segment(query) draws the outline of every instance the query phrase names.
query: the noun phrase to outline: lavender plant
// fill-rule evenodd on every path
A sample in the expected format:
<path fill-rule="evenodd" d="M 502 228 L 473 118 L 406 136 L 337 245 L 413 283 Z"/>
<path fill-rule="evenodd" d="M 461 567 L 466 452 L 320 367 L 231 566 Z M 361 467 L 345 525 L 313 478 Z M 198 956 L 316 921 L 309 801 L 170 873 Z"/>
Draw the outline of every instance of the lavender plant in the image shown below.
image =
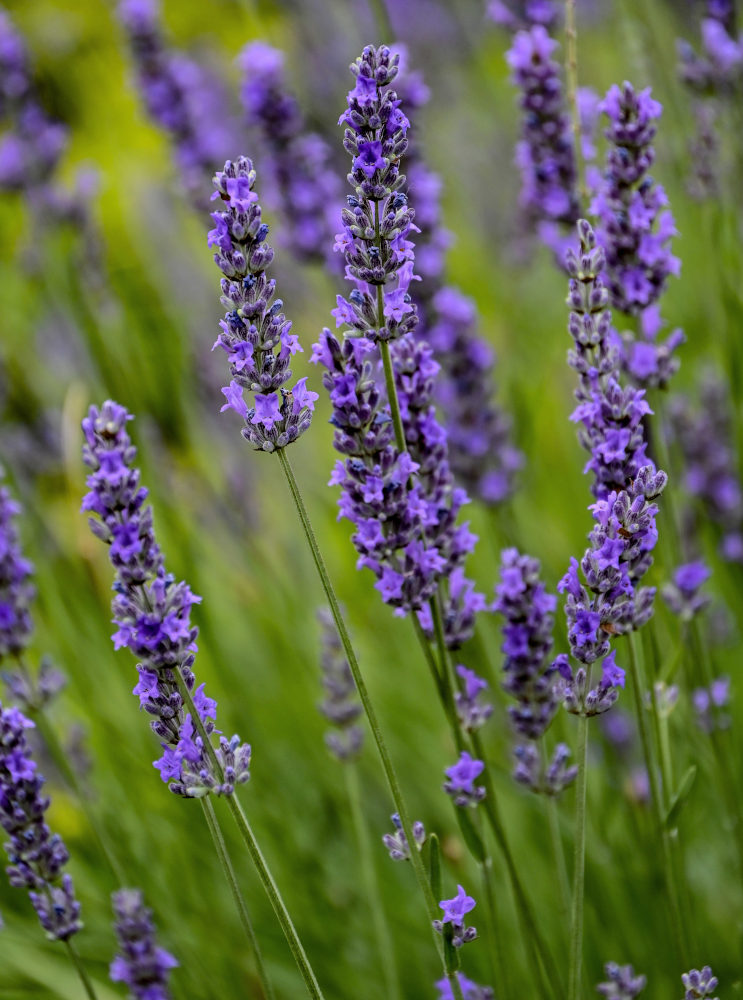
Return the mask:
<path fill-rule="evenodd" d="M 27 647 L 32 631 L 30 605 L 35 594 L 35 589 L 31 581 L 33 566 L 22 554 L 16 523 L 16 519 L 21 509 L 19 504 L 13 499 L 7 486 L 3 484 L 0 488 L 0 661 L 8 656 L 15 657 Z M 4 476 L 4 470 L 0 466 L 0 477 Z"/>
<path fill-rule="evenodd" d="M 116 920 L 115 929 L 119 945 L 119 952 L 111 964 L 110 977 L 113 982 L 124 982 L 134 1000 L 170 1000 L 171 995 L 168 986 L 169 971 L 178 966 L 178 962 L 169 952 L 157 945 L 151 911 L 145 907 L 142 892 L 136 889 L 123 889 L 113 895 L 112 900 Z"/>
<path fill-rule="evenodd" d="M 605 965 L 604 970 L 607 977 L 606 981 L 597 985 L 596 990 L 607 1000 L 632 1000 L 644 990 L 648 979 L 643 975 L 636 975 L 631 965 L 621 966 L 614 962 L 610 962 Z"/>

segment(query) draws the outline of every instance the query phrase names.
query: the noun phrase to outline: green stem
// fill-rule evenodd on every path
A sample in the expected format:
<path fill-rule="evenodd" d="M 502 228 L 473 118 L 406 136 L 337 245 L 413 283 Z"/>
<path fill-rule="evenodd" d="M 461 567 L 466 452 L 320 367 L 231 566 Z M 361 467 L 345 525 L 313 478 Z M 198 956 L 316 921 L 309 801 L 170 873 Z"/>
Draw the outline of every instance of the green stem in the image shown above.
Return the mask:
<path fill-rule="evenodd" d="M 324 1000 L 323 995 L 283 899 L 260 849 L 252 829 L 235 792 L 226 797 L 228 805 L 256 869 L 260 880 L 278 919 L 285 937 L 310 995 L 315 1000 Z M 181 698 L 201 739 L 203 747 L 216 774 L 223 780 L 223 770 L 198 712 L 195 707 L 191 694 L 181 674 L 180 669 L 174 669 L 174 673 Z"/>
<path fill-rule="evenodd" d="M 267 973 L 260 948 L 241 889 L 240 889 L 219 822 L 210 797 L 206 796 L 201 802 L 208 828 L 226 880 L 233 896 L 243 928 L 249 941 L 252 953 L 255 959 L 257 973 L 265 1000 L 274 1000 L 275 995 Z"/>
<path fill-rule="evenodd" d="M 91 1000 L 97 1000 L 97 996 L 92 982 L 76 949 L 71 940 L 67 939 L 65 942 L 68 952 L 77 972 L 87 996 Z"/>
<path fill-rule="evenodd" d="M 370 0 L 370 5 L 376 24 L 377 31 L 387 39 L 386 44 L 391 44 L 395 38 L 395 34 L 393 29 L 385 0 Z"/>
<path fill-rule="evenodd" d="M 556 796 L 544 796 L 554 856 L 560 890 L 562 925 L 568 927 L 570 912 L 570 888 L 567 869 L 560 830 L 558 804 Z M 548 758 L 545 738 L 540 739 L 542 758 L 546 766 Z"/>
<path fill-rule="evenodd" d="M 419 887 L 424 897 L 428 916 L 431 921 L 438 919 L 438 909 L 420 853 L 415 848 L 410 817 L 394 767 L 352 645 L 336 594 L 331 582 L 305 505 L 285 449 L 276 450 L 296 508 L 340 639 L 360 697 L 382 765 L 396 810 L 400 818 L 403 831 L 411 848 L 411 861 Z M 439 956 L 444 962 L 444 947 L 441 935 L 432 931 Z"/>
<path fill-rule="evenodd" d="M 488 954 L 491 973 L 493 991 L 496 996 L 501 997 L 505 996 L 505 984 L 506 978 L 504 970 L 503 958 L 498 938 L 497 923 L 497 914 L 492 882 L 492 859 L 488 857 L 485 861 L 480 863 L 481 881 L 489 918 L 489 943 Z"/>
<path fill-rule="evenodd" d="M 353 762 L 347 762 L 341 765 L 344 769 L 351 816 L 358 845 L 362 876 L 365 884 L 368 901 L 372 914 L 374 929 L 385 986 L 385 993 L 388 1000 L 400 1000 L 401 995 L 398 980 L 394 947 L 384 911 L 383 902 L 375 869 L 368 829 L 364 817 L 361 802 L 360 783 L 357 765 Z"/>
<path fill-rule="evenodd" d="M 389 344 L 386 340 L 379 340 L 379 347 L 383 365 L 386 389 L 391 413 L 397 448 L 401 453 L 407 451 L 407 446 L 395 382 Z M 377 327 L 380 331 L 384 325 L 384 312 L 383 285 L 379 284 L 377 288 Z M 380 223 L 379 216 L 379 201 L 374 203 L 375 215 L 375 244 L 381 249 Z"/>
<path fill-rule="evenodd" d="M 580 1000 L 581 993 L 585 871 L 587 772 L 588 716 L 580 715 L 578 722 L 578 745 L 576 759 L 578 774 L 576 780 L 576 801 L 574 847 L 573 887 L 570 930 L 568 1000 Z"/>
<path fill-rule="evenodd" d="M 673 933 L 679 960 L 682 965 L 686 959 L 687 950 L 681 915 L 678 892 L 675 880 L 670 845 L 663 806 L 663 797 L 653 753 L 651 739 L 644 702 L 645 687 L 643 674 L 638 655 L 636 633 L 632 632 L 629 637 L 629 658 L 632 689 L 643 754 L 650 785 L 651 799 L 662 849 L 665 881 L 669 900 Z"/>
<path fill-rule="evenodd" d="M 566 0 L 566 15 L 565 28 L 567 48 L 567 59 L 566 70 L 568 101 L 571 110 L 574 144 L 575 167 L 582 206 L 586 205 L 588 200 L 584 174 L 580 116 L 577 97 L 578 85 L 576 6 L 576 0 Z"/>

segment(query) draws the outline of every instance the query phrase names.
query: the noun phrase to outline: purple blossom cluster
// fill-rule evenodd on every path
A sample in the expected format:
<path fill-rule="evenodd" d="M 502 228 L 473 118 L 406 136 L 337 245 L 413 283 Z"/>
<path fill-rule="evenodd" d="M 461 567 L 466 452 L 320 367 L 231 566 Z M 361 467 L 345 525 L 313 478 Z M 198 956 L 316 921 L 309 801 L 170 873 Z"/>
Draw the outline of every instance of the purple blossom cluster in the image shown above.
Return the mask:
<path fill-rule="evenodd" d="M 651 412 L 643 390 L 621 385 L 619 367 L 620 361 L 613 338 L 612 316 L 608 306 L 608 293 L 601 276 L 605 263 L 604 247 L 597 246 L 595 235 L 589 224 L 582 219 L 579 224 L 580 252 L 570 248 L 566 255 L 566 266 L 569 276 L 569 292 L 567 302 L 570 310 L 568 326 L 574 345 L 568 354 L 568 362 L 579 374 L 579 385 L 574 394 L 578 403 L 570 418 L 580 425 L 579 440 L 590 456 L 584 471 L 593 473 L 592 493 L 599 499 L 604 499 L 614 490 L 624 489 L 648 462 L 642 419 Z"/>
<path fill-rule="evenodd" d="M 254 187 L 256 175 L 250 160 L 241 156 L 236 162 L 229 161 L 214 177 L 215 197 L 221 199 L 224 208 L 211 214 L 216 227 L 208 233 L 208 244 L 217 248 L 213 258 L 221 272 L 221 303 L 227 311 L 220 323 L 221 332 L 213 346 L 225 350 L 232 376 L 229 386 L 221 389 L 227 400 L 221 410 L 234 409 L 244 419 L 243 436 L 257 450 L 272 452 L 293 442 L 309 428 L 318 394 L 308 389 L 306 377 L 299 379 L 290 390 L 284 387 L 292 376 L 291 357 L 302 348 L 282 310 L 282 299 L 274 299 L 276 280 L 267 277 L 266 270 L 273 260 L 274 251 L 266 242 L 269 227 L 262 222 L 260 205 Z M 249 406 L 244 397 L 245 390 L 253 394 L 253 404 Z"/>
<path fill-rule="evenodd" d="M 443 369 L 436 385 L 436 401 L 445 418 L 451 467 L 456 480 L 472 496 L 488 504 L 500 504 L 513 493 L 517 473 L 523 465 L 523 454 L 512 444 L 512 421 L 493 400 L 492 377 L 495 359 L 491 346 L 476 333 L 477 312 L 473 302 L 453 287 L 444 286 L 434 295 L 426 335 Z M 416 200 L 416 218 L 420 218 Z"/>
<path fill-rule="evenodd" d="M 128 647 L 138 659 L 139 681 L 133 691 L 146 713 L 154 718 L 150 726 L 160 740 L 163 755 L 153 764 L 175 794 L 198 798 L 209 793 L 228 795 L 249 778 L 250 747 L 234 735 L 229 741 L 221 735 L 214 753 L 218 766 L 203 743 L 191 714 L 186 711 L 178 685 L 178 673 L 189 692 L 208 737 L 215 733 L 216 702 L 205 694 L 203 684 L 196 687 L 192 669 L 198 631 L 189 620 L 192 606 L 200 601 L 184 581 L 178 582 L 167 571 L 153 532 L 152 508 L 146 503 L 148 492 L 141 484 L 139 470 L 133 465 L 137 454 L 125 427 L 131 416 L 121 405 L 109 400 L 99 409 L 93 405 L 82 424 L 84 436 L 83 461 L 92 470 L 86 481 L 90 492 L 84 497 L 82 509 L 91 513 L 89 524 L 94 534 L 109 546 L 109 557 L 116 574 L 112 612 L 117 630 L 112 637 L 116 649 Z"/>
<path fill-rule="evenodd" d="M 465 916 L 474 909 L 476 905 L 474 898 L 468 895 L 462 886 L 458 884 L 456 896 L 450 899 L 441 901 L 439 905 L 444 915 L 442 919 L 433 922 L 434 929 L 443 934 L 451 934 L 451 942 L 455 948 L 459 948 L 464 944 L 475 940 L 477 936 L 477 931 L 475 927 L 466 925 Z M 450 924 L 450 928 L 446 928 L 446 924 Z"/>
<path fill-rule="evenodd" d="M 391 818 L 394 828 L 394 833 L 383 834 L 382 841 L 388 852 L 391 859 L 396 861 L 403 860 L 411 860 L 410 847 L 400 819 L 399 814 L 393 814 Z M 414 821 L 412 829 L 415 848 L 420 851 L 426 840 L 426 833 L 422 821 Z"/>
<path fill-rule="evenodd" d="M 555 685 L 556 677 L 554 666 L 548 660 L 553 640 L 554 613 L 557 601 L 554 595 L 548 593 L 540 578 L 540 566 L 538 561 L 513 549 L 503 550 L 500 580 L 496 587 L 494 609 L 504 616 L 503 643 L 505 681 L 503 687 L 516 701 L 516 705 L 509 706 L 509 715 L 520 740 L 514 751 L 515 760 L 514 779 L 535 791 L 554 796 L 575 778 L 576 769 L 567 765 L 566 747 L 559 743 L 551 761 L 542 763 L 540 751 L 533 744 L 545 734 L 557 710 L 559 702 Z"/>
<path fill-rule="evenodd" d="M 597 985 L 597 992 L 608 1000 L 632 1000 L 640 994 L 646 986 L 647 980 L 644 975 L 636 975 L 631 965 L 621 966 L 614 962 L 608 962 L 604 968 L 607 980 Z"/>
<path fill-rule="evenodd" d="M 135 68 L 138 85 L 149 116 L 169 137 L 173 147 L 176 165 L 186 192 L 198 207 L 202 207 L 204 186 L 214 171 L 214 165 L 224 159 L 228 141 L 234 142 L 234 129 L 226 111 L 226 99 L 219 81 L 198 63 L 168 46 L 162 32 L 158 0 L 119 0 L 118 16 L 127 34 Z"/>
<path fill-rule="evenodd" d="M 480 728 L 491 717 L 493 710 L 493 705 L 488 701 L 484 701 L 481 696 L 488 689 L 488 683 L 472 670 L 460 664 L 456 666 L 456 673 L 459 678 L 459 689 L 455 695 L 455 705 L 459 721 L 463 730 L 471 732 Z"/>
<path fill-rule="evenodd" d="M 322 681 L 326 696 L 318 708 L 334 727 L 325 734 L 325 741 L 330 750 L 339 760 L 349 760 L 356 756 L 361 749 L 363 741 L 363 728 L 357 723 L 362 711 L 352 673 L 346 657 L 336 628 L 328 609 L 320 609 L 318 616 L 322 629 L 322 652 L 321 659 Z"/>
<path fill-rule="evenodd" d="M 610 144 L 602 176 L 595 170 L 592 185 L 595 191 L 590 211 L 597 217 L 597 238 L 605 253 L 604 278 L 613 308 L 639 319 L 641 337 L 626 334 L 623 362 L 630 374 L 641 384 L 665 386 L 678 367 L 675 351 L 684 341 L 683 331 L 676 329 L 661 342 L 657 338 L 664 324 L 657 304 L 671 275 L 679 275 L 680 261 L 671 252 L 670 241 L 677 232 L 664 189 L 649 174 L 655 158 L 653 143 L 663 106 L 651 97 L 650 88 L 638 92 L 627 81 L 621 87 L 612 85 L 600 107 L 609 122 L 604 134 Z"/>
<path fill-rule="evenodd" d="M 283 236 L 293 254 L 300 260 L 332 263 L 336 259 L 332 249 L 333 235 L 338 231 L 340 188 L 339 180 L 331 165 L 331 153 L 327 143 L 319 134 L 308 132 L 297 102 L 287 90 L 283 52 L 263 42 L 250 42 L 241 52 L 240 61 L 243 77 L 241 96 L 248 124 L 258 128 L 267 154 L 264 168 L 274 187 L 283 222 Z"/>
<path fill-rule="evenodd" d="M 701 561 L 696 561 L 682 565 L 677 568 L 671 581 L 664 585 L 661 592 L 663 598 L 670 609 L 675 614 L 684 622 L 690 621 L 710 604 L 711 598 L 707 593 L 701 592 L 701 588 L 711 575 L 710 569 Z"/>
<path fill-rule="evenodd" d="M 450 796 L 458 807 L 475 806 L 485 798 L 486 791 L 485 787 L 476 785 L 475 782 L 485 769 L 485 763 L 481 760 L 475 759 L 466 751 L 462 751 L 457 762 L 445 770 L 446 780 L 443 786 L 444 791 Z"/>
<path fill-rule="evenodd" d="M 409 237 L 416 229 L 405 191 L 405 176 L 400 173 L 400 160 L 406 150 L 409 121 L 401 109 L 401 102 L 390 85 L 398 73 L 399 55 L 385 46 L 367 46 L 351 68 L 356 82 L 347 99 L 348 106 L 338 122 L 345 126 L 344 146 L 352 159 L 352 169 L 347 178 L 354 190 L 342 212 L 342 230 L 336 238 L 336 249 L 345 253 L 346 277 L 355 286 L 348 298 L 337 296 L 337 308 L 333 311 L 337 327 L 347 324 L 351 335 L 364 337 L 372 342 L 396 340 L 413 330 L 417 320 L 416 309 L 410 294 L 410 284 L 417 277 L 413 271 L 413 245 Z"/>
<path fill-rule="evenodd" d="M 533 226 L 544 222 L 569 224 L 577 221 L 579 210 L 575 153 L 570 118 L 566 107 L 559 65 L 552 56 L 559 44 L 549 34 L 547 25 L 543 19 L 526 29 L 517 31 L 507 56 L 513 81 L 520 91 L 521 138 L 516 147 L 516 162 L 521 172 L 522 184 L 520 199 L 521 208 Z"/>
<path fill-rule="evenodd" d="M 456 973 L 462 994 L 464 1000 L 494 1000 L 495 994 L 491 988 L 479 985 L 460 972 Z M 435 983 L 438 993 L 437 1000 L 454 1000 L 454 995 L 451 982 L 446 977 Z"/>
<path fill-rule="evenodd" d="M 584 440 L 592 455 L 586 469 L 594 471 L 596 501 L 591 508 L 595 524 L 589 536 L 589 545 L 579 565 L 575 558 L 557 588 L 566 595 L 566 612 L 571 653 L 582 665 L 574 675 L 565 653 L 553 661 L 562 678 L 561 691 L 568 711 L 595 715 L 609 709 L 617 698 L 616 686 L 624 686 L 624 671 L 616 665 L 614 652 L 610 652 L 610 636 L 636 630 L 652 616 L 655 589 L 638 586 L 650 566 L 657 537 L 655 500 L 665 487 L 667 476 L 646 459 L 641 417 L 646 411 L 641 390 L 622 390 L 615 369 L 615 356 L 605 346 L 594 353 L 594 346 L 605 342 L 610 326 L 606 292 L 599 274 L 605 258 L 587 221 L 579 221 L 580 254 L 568 253 L 567 265 L 570 278 L 568 304 L 571 308 L 569 328 L 577 348 L 568 356 L 582 376 L 577 414 L 586 429 Z M 590 665 L 603 657 L 602 674 L 598 687 L 590 689 Z M 579 567 L 585 582 L 580 582 Z"/>
<path fill-rule="evenodd" d="M 721 531 L 720 555 L 727 561 L 743 563 L 743 488 L 737 463 L 736 450 L 733 428 L 733 416 L 728 387 L 721 377 L 711 371 L 704 374 L 700 383 L 698 404 L 696 408 L 686 395 L 675 395 L 669 402 L 669 417 L 671 433 L 679 449 L 683 463 L 684 485 L 699 506 L 703 519 L 716 525 Z M 687 534 L 692 538 L 696 533 L 692 515 Z"/>
<path fill-rule="evenodd" d="M 714 975 L 709 966 L 705 966 L 700 970 L 693 969 L 681 976 L 685 992 L 684 1000 L 702 1000 L 711 996 L 717 988 L 718 984 L 718 980 Z"/>
<path fill-rule="evenodd" d="M 743 80 L 743 34 L 736 33 L 735 0 L 707 0 L 705 14 L 700 23 L 701 41 L 701 52 L 697 53 L 687 41 L 678 40 L 679 74 L 686 84 L 695 91 L 707 95 L 731 94 Z"/>
<path fill-rule="evenodd" d="M 126 984 L 134 1000 L 170 1000 L 168 981 L 170 970 L 178 966 L 178 962 L 170 953 L 157 945 L 151 911 L 145 906 L 141 890 L 123 889 L 113 894 L 112 901 L 115 917 L 115 929 L 120 951 L 110 965 L 110 977 L 112 981 Z"/>
<path fill-rule="evenodd" d="M 14 656 L 23 651 L 28 643 L 32 630 L 30 606 L 36 591 L 31 581 L 33 566 L 22 554 L 15 520 L 21 509 L 20 505 L 13 499 L 6 485 L 0 485 L 0 660 L 8 656 Z M 0 477 L 4 473 L 0 466 Z"/>
<path fill-rule="evenodd" d="M 25 732 L 35 725 L 15 707 L 3 707 L 0 702 L 0 824 L 10 839 L 4 846 L 10 863 L 6 870 L 12 887 L 27 889 L 42 926 L 51 939 L 66 941 L 81 929 L 80 905 L 75 896 L 70 874 L 62 874 L 69 855 L 62 839 L 51 831 L 44 818 L 50 801 L 42 792 L 44 781 L 27 745 Z"/>

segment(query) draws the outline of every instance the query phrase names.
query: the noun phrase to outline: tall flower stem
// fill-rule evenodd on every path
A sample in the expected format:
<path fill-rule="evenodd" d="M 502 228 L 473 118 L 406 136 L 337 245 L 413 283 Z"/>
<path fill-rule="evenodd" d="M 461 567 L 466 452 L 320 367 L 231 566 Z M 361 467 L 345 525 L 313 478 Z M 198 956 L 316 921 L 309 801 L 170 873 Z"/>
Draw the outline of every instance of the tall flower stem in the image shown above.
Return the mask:
<path fill-rule="evenodd" d="M 323 995 L 287 908 L 235 792 L 225 798 L 262 884 L 281 926 L 285 937 L 310 995 L 315 1000 L 324 1000 Z M 201 740 L 205 751 L 216 773 L 224 780 L 223 770 L 186 684 L 179 669 L 173 671 L 176 678 L 178 690 Z"/>
<path fill-rule="evenodd" d="M 97 1000 L 96 991 L 84 965 L 76 949 L 71 940 L 64 941 L 68 951 L 80 979 L 85 993 L 90 1000 Z"/>
<path fill-rule="evenodd" d="M 496 996 L 502 997 L 506 995 L 507 986 L 502 952 L 498 937 L 497 916 L 492 880 L 492 860 L 489 856 L 485 861 L 480 862 L 481 881 L 489 918 L 489 943 L 488 952 L 493 990 Z"/>
<path fill-rule="evenodd" d="M 394 946 L 385 917 L 382 898 L 375 869 L 368 829 L 363 814 L 358 766 L 351 760 L 341 765 L 344 769 L 347 793 L 352 821 L 358 846 L 362 877 L 365 884 L 368 903 L 371 909 L 374 930 L 385 987 L 385 994 L 388 1000 L 400 1000 L 401 996 L 398 979 Z"/>
<path fill-rule="evenodd" d="M 645 706 L 645 686 L 643 674 L 637 651 L 637 641 L 635 633 L 629 633 L 629 654 L 630 670 L 634 701 L 644 760 L 649 780 L 652 803 L 662 849 L 665 881 L 670 905 L 672 929 L 680 964 L 684 964 L 688 952 L 682 922 L 678 891 L 674 874 L 668 831 L 666 826 L 662 791 L 655 762 Z"/>
<path fill-rule="evenodd" d="M 573 885 L 570 931 L 568 1000 L 581 1000 L 582 954 L 584 910 L 585 862 L 586 832 L 587 775 L 588 718 L 584 713 L 578 719 L 578 744 L 576 758 L 578 770 L 576 783 Z"/>
<path fill-rule="evenodd" d="M 565 7 L 566 14 L 565 29 L 567 48 L 567 60 L 566 69 L 568 100 L 571 111 L 574 145 L 575 166 L 581 201 L 584 206 L 588 200 L 585 182 L 585 172 L 583 166 L 583 160 L 580 119 L 577 99 L 578 81 L 576 4 L 576 0 L 566 0 Z"/>
<path fill-rule="evenodd" d="M 256 971 L 261 984 L 262 994 L 265 1000 L 274 1000 L 275 995 L 267 973 L 260 948 L 241 889 L 240 889 L 224 838 L 223 833 L 210 798 L 206 796 L 201 802 L 207 824 L 219 861 L 235 902 L 243 928 L 249 941 L 256 965 Z"/>
<path fill-rule="evenodd" d="M 415 843 L 409 814 L 393 764 L 351 642 L 335 591 L 330 580 L 310 519 L 285 449 L 281 448 L 276 451 L 294 502 L 337 630 L 363 706 L 382 765 L 396 810 L 399 815 L 403 831 L 411 848 L 411 862 L 431 921 L 438 919 L 438 909 L 420 853 L 414 847 Z M 444 949 L 442 936 L 433 931 L 434 940 L 440 957 L 444 963 Z"/>

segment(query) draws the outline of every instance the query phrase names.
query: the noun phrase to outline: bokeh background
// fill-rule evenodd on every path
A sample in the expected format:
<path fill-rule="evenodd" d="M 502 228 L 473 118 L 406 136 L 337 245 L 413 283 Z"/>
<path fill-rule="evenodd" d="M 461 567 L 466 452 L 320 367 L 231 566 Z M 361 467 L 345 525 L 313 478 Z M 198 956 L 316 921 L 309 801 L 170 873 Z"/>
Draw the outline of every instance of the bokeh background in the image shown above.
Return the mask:
<path fill-rule="evenodd" d="M 278 464 L 243 443 L 235 413 L 219 414 L 224 363 L 210 353 L 219 314 L 217 275 L 205 242 L 210 220 L 183 196 L 167 139 L 150 123 L 137 90 L 125 38 L 112 5 L 101 0 L 5 2 L 29 46 L 44 103 L 71 131 L 58 175 L 62 184 L 94 183 L 87 230 L 38 217 L 18 193 L 0 196 L 0 455 L 24 511 L 22 541 L 37 570 L 36 634 L 30 659 L 48 654 L 70 679 L 51 716 L 60 737 L 78 742 L 94 809 L 114 842 L 131 884 L 143 887 L 165 944 L 182 963 L 172 980 L 175 998 L 257 996 L 241 931 L 197 805 L 169 796 L 150 763 L 155 743 L 132 695 L 134 663 L 110 643 L 110 569 L 78 510 L 84 485 L 79 423 L 89 404 L 112 396 L 138 415 L 132 428 L 169 568 L 200 594 L 198 676 L 220 703 L 220 724 L 253 743 L 252 777 L 242 796 L 328 997 L 381 1000 L 385 994 L 349 816 L 344 769 L 324 747 L 316 612 L 323 600 Z M 515 440 L 527 458 L 514 499 L 495 511 L 472 504 L 469 514 L 481 541 L 469 565 L 482 590 L 492 594 L 501 547 L 513 542 L 540 559 L 552 590 L 590 528 L 583 454 L 568 420 L 576 374 L 566 366 L 565 281 L 548 252 L 529 241 L 515 210 L 519 181 L 512 159 L 519 121 L 504 55 L 510 39 L 487 20 L 480 0 L 402 0 L 390 5 L 394 31 L 433 92 L 420 117 L 421 146 L 442 178 L 445 222 L 456 238 L 448 257 L 448 276 L 479 305 L 483 333 L 497 350 L 498 400 L 513 415 Z M 579 76 L 600 93 L 625 78 L 652 89 L 665 106 L 654 174 L 668 189 L 680 234 L 674 245 L 684 267 L 665 295 L 665 316 L 688 334 L 673 389 L 695 395 L 697 376 L 709 364 L 724 373 L 739 411 L 742 315 L 736 197 L 699 203 L 688 196 L 691 101 L 676 75 L 676 37 L 696 38 L 694 6 L 654 0 L 579 4 Z M 335 303 L 337 280 L 284 254 L 274 266 L 286 312 L 306 349 L 294 369 L 322 394 L 313 428 L 291 453 L 414 813 L 442 835 L 449 886 L 476 882 L 440 781 L 455 752 L 411 628 L 382 605 L 369 574 L 357 572 L 348 523 L 336 523 L 335 491 L 326 486 L 334 458 L 328 408 L 308 351 Z M 165 1 L 162 15 L 168 39 L 222 79 L 225 95 L 213 112 L 236 120 L 224 156 L 253 155 L 261 179 L 261 148 L 238 116 L 239 51 L 250 39 L 263 39 L 286 51 L 288 77 L 311 126 L 333 142 L 341 177 L 348 168 L 336 125 L 350 81 L 347 67 L 365 43 L 387 41 L 364 2 Z M 650 977 L 649 997 L 674 997 L 682 991 L 668 941 L 661 871 L 650 811 L 635 773 L 642 762 L 636 739 L 620 754 L 596 728 L 590 753 L 585 978 L 593 984 L 608 959 L 631 963 Z M 670 718 L 676 774 L 695 761 L 701 770 L 680 818 L 695 964 L 711 963 L 727 998 L 740 994 L 743 893 L 708 738 L 695 724 L 687 693 Z M 510 779 L 510 733 L 499 681 L 498 622 L 484 615 L 465 661 L 491 679 L 497 707 L 485 737 L 510 837 L 535 908 L 556 956 L 566 956 L 566 933 L 541 805 Z M 411 870 L 388 860 L 380 841 L 392 811 L 373 750 L 368 746 L 360 761 L 364 807 L 406 999 L 432 998 L 438 970 Z M 51 823 L 66 839 L 86 925 L 78 941 L 104 1000 L 119 994 L 106 980 L 112 949 L 109 896 L 115 885 L 77 800 L 50 762 Z M 5 998 L 78 998 L 81 990 L 62 950 L 45 941 L 27 899 L 0 881 L 0 995 Z M 732 675 L 731 726 L 724 739 L 737 782 L 741 775 L 741 568 L 716 560 L 714 526 L 704 526 L 703 542 L 715 570 L 709 585 L 716 602 L 705 633 L 718 671 Z M 298 997 L 302 989 L 277 924 L 225 816 L 225 825 L 278 993 Z M 503 953 L 511 958 L 514 982 L 528 972 L 501 859 L 495 857 Z M 658 600 L 654 629 L 663 656 L 676 657 L 682 640 L 678 623 Z M 651 582 L 662 583 L 682 558 L 662 539 Z M 467 948 L 468 972 L 487 982 L 486 943 Z M 573 792 L 559 806 L 568 851 Z M 573 718 L 555 721 L 555 735 L 574 743 Z M 682 505 L 681 468 L 671 468 L 673 501 Z M 567 648 L 558 614 L 557 649 Z"/>

